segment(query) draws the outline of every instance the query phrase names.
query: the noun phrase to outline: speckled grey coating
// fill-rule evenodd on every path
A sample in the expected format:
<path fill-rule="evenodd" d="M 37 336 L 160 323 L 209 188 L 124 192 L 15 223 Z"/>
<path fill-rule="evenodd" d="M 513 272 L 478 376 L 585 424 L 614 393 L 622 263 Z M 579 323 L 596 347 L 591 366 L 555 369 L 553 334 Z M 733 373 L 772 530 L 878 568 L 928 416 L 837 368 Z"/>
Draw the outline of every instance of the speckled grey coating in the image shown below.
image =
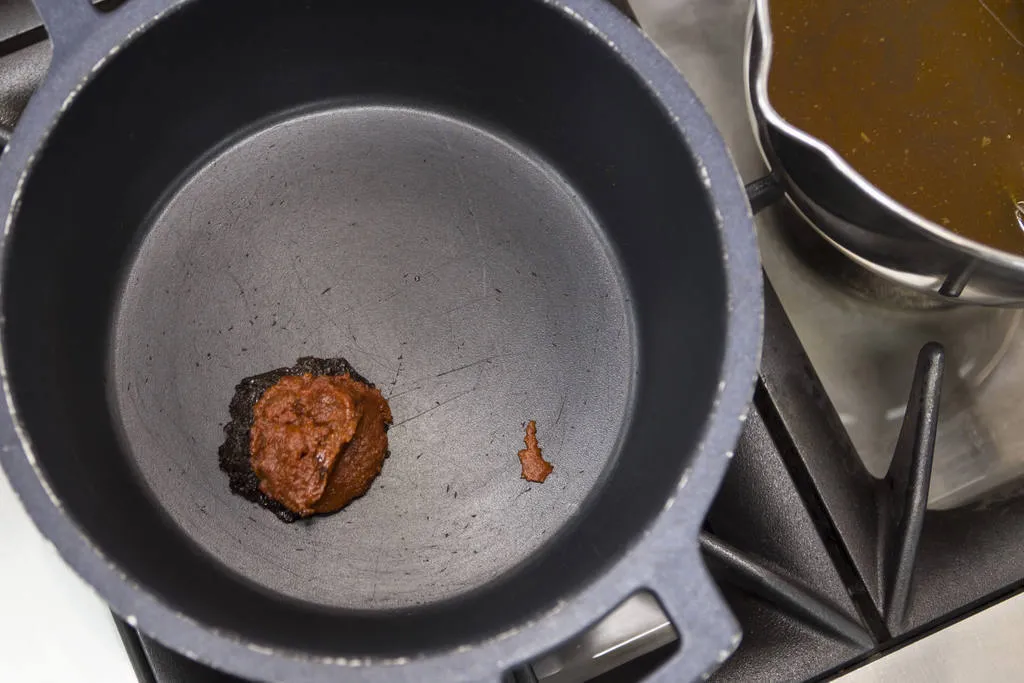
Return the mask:
<path fill-rule="evenodd" d="M 577 511 L 613 452 L 629 402 L 634 364 L 626 285 L 590 213 L 552 169 L 480 129 L 443 117 L 396 107 L 344 107 L 291 116 L 244 138 L 199 168 L 159 212 L 132 264 L 115 327 L 114 378 L 121 419 L 139 469 L 160 504 L 203 548 L 246 577 L 277 592 L 330 606 L 379 609 L 421 604 L 463 593 L 524 560 Z M 371 492 L 329 519 L 311 519 L 289 528 L 226 491 L 215 457 L 234 384 L 241 378 L 288 362 L 291 349 L 321 357 L 341 354 L 376 383 L 392 407 L 391 456 Z M 536 487 L 519 477 L 522 422 L 537 419 L 542 443 L 558 463 L 560 475 Z"/>

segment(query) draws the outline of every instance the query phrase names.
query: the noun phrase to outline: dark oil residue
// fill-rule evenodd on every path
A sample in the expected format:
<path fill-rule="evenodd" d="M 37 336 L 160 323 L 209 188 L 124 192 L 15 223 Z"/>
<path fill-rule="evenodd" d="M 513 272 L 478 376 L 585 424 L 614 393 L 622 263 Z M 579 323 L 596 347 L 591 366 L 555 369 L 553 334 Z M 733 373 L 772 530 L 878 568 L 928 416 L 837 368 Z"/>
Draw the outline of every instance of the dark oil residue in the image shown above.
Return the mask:
<path fill-rule="evenodd" d="M 832 146 L 861 174 L 889 196 L 923 216 L 959 234 L 1006 251 L 1024 255 L 1024 236 L 1015 219 L 1015 204 L 1024 194 L 1024 1 L 1009 0 L 770 0 L 770 18 L 775 41 L 769 84 L 769 99 L 783 118 Z"/>

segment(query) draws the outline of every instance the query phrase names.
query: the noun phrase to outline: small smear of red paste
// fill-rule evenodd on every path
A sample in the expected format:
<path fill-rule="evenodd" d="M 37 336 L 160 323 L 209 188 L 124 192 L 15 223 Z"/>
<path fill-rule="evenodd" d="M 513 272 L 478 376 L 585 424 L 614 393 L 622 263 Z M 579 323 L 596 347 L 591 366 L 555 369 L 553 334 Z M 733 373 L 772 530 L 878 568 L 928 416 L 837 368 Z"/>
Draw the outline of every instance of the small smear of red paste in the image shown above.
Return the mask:
<path fill-rule="evenodd" d="M 518 452 L 518 456 L 521 462 L 522 470 L 522 478 L 534 483 L 543 483 L 553 470 L 553 465 L 542 458 L 542 451 L 538 443 L 536 422 L 532 420 L 527 425 L 524 441 L 526 448 Z"/>

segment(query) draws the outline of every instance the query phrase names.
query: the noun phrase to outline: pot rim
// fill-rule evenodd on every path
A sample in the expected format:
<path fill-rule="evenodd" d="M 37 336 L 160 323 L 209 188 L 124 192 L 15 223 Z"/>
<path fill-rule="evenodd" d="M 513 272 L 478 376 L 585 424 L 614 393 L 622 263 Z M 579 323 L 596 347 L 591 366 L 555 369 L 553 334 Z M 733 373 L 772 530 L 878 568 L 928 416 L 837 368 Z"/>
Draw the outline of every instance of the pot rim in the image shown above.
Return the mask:
<path fill-rule="evenodd" d="M 892 198 L 865 178 L 830 145 L 784 119 L 773 106 L 768 95 L 768 82 L 773 56 L 773 35 L 770 23 L 769 8 L 770 0 L 754 0 L 751 6 L 745 49 L 746 74 L 753 68 L 754 82 L 747 89 L 752 105 L 755 127 L 758 118 L 763 119 L 766 124 L 795 142 L 811 148 L 837 172 L 846 178 L 862 192 L 892 214 L 927 237 L 955 248 L 968 255 L 1024 274 L 1024 255 L 1018 255 L 995 248 L 956 233 L 924 217 Z M 761 51 L 755 56 L 752 49 L 755 32 L 761 39 Z"/>

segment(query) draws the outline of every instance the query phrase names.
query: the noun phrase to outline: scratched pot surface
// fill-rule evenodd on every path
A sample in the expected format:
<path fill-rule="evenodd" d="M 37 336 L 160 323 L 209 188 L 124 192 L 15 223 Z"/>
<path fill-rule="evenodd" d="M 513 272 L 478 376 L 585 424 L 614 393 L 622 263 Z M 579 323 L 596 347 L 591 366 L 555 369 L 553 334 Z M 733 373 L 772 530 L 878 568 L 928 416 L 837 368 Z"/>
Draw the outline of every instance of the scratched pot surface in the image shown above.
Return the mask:
<path fill-rule="evenodd" d="M 467 123 L 438 114 L 391 107 L 347 107 L 295 115 L 248 135 L 211 158 L 177 189 L 158 214 L 131 264 L 115 325 L 113 347 L 114 392 L 127 444 L 155 498 L 200 546 L 242 575 L 272 590 L 326 605 L 362 608 L 400 607 L 443 599 L 481 584 L 522 561 L 574 515 L 613 453 L 628 412 L 636 361 L 632 317 L 625 281 L 596 219 L 564 179 L 529 150 Z M 286 365 L 305 355 L 346 358 L 389 397 L 396 422 L 390 433 L 391 455 L 369 493 L 336 515 L 288 525 L 230 492 L 216 456 L 234 387 L 241 378 Z M 522 481 L 516 452 L 522 447 L 523 422 L 536 419 L 541 443 L 556 469 L 543 486 Z"/>

